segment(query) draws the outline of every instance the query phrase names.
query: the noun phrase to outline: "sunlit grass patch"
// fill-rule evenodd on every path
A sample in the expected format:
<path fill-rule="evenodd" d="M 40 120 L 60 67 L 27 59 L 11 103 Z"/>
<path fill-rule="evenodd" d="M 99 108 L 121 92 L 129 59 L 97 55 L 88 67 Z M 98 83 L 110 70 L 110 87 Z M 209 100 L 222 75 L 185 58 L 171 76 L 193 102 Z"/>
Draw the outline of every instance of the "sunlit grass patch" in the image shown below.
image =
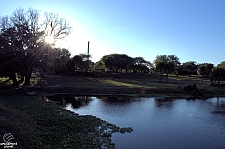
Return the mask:
<path fill-rule="evenodd" d="M 142 87 L 142 86 L 135 84 L 131 83 L 133 82 L 130 83 L 117 80 L 114 80 L 106 79 L 104 80 L 98 80 L 101 82 L 105 84 L 108 84 L 109 86 L 122 87 Z"/>
<path fill-rule="evenodd" d="M 14 84 L 13 83 L 13 81 L 11 79 L 10 81 L 8 77 L 0 77 L 0 85 L 2 86 L 6 86 Z"/>

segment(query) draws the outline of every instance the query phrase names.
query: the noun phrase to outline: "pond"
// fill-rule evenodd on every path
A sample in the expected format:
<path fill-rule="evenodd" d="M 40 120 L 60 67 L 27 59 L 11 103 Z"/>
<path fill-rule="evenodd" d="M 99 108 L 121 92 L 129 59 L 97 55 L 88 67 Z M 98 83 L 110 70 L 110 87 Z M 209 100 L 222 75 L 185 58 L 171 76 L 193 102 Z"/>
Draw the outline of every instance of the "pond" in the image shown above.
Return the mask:
<path fill-rule="evenodd" d="M 135 149 L 140 148 L 145 149 L 152 148 L 156 149 L 167 148 L 179 148 L 186 149 L 202 148 L 206 149 L 217 148 L 225 148 L 225 98 L 213 98 L 202 100 L 172 99 L 150 98 L 139 98 L 117 97 L 67 97 L 60 99 L 61 105 L 65 108 L 81 115 L 93 115 L 107 121 L 107 122 L 115 124 L 120 127 L 131 127 L 135 130 L 131 133 L 122 134 L 118 133 L 113 134 L 112 139 L 116 146 L 116 148 L 123 149 Z"/>

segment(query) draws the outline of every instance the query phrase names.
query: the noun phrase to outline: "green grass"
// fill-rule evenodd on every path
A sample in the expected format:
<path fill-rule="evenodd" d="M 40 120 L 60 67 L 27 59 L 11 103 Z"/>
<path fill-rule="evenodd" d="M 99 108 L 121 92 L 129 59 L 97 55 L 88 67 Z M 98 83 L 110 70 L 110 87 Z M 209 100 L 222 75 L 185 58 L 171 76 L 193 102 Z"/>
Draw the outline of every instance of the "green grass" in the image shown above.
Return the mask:
<path fill-rule="evenodd" d="M 147 75 L 149 76 L 144 76 L 143 75 L 141 80 L 140 77 L 136 77 L 136 79 L 133 75 L 133 79 L 128 79 L 124 77 L 124 79 L 120 79 L 112 78 L 114 79 L 108 78 L 82 78 L 78 81 L 74 78 L 69 77 L 65 77 L 56 79 L 52 77 L 46 79 L 49 83 L 51 85 L 56 85 L 66 87 L 73 87 L 78 88 L 76 87 L 83 88 L 81 87 L 98 88 L 103 88 L 107 87 L 112 88 L 123 87 L 134 88 L 134 87 L 138 88 L 142 87 L 149 88 L 159 88 L 172 87 L 176 88 L 179 85 L 185 84 L 198 83 L 199 84 L 201 80 L 198 78 L 177 78 L 171 77 L 169 78 L 167 84 L 165 78 L 162 79 L 162 83 L 158 83 L 158 76 L 152 75 L 153 76 Z"/>
<path fill-rule="evenodd" d="M 76 77 L 64 76 L 61 77 L 57 76 L 52 76 L 46 77 L 41 85 L 44 89 L 44 91 L 54 93 L 67 93 L 95 95 L 103 94 L 104 95 L 114 95 L 112 94 L 121 95 L 130 95 L 135 96 L 133 95 L 143 96 L 140 92 L 140 88 L 145 88 L 147 92 L 144 95 L 147 96 L 153 96 L 157 95 L 170 96 L 182 97 L 187 95 L 192 96 L 188 93 L 177 89 L 177 86 L 181 85 L 184 86 L 191 84 L 196 84 L 198 89 L 200 89 L 201 93 L 199 96 L 224 96 L 225 93 L 223 88 L 211 87 L 209 80 L 205 81 L 203 85 L 200 76 L 180 76 L 176 77 L 175 75 L 170 75 L 167 80 L 165 76 L 161 78 L 162 83 L 159 83 L 159 75 L 139 74 L 133 74 L 127 73 L 129 74 L 114 74 L 113 76 L 109 75 L 104 78 L 84 77 L 80 76 L 75 78 Z"/>
<path fill-rule="evenodd" d="M 166 77 L 162 77 L 162 83 L 159 83 L 159 75 L 137 74 L 123 74 L 121 78 L 115 77 L 102 78 L 80 77 L 79 76 L 77 80 L 75 77 L 66 77 L 58 78 L 50 77 L 45 79 L 50 83 L 48 85 L 56 86 L 56 87 L 46 91 L 53 93 L 71 93 L 85 95 L 119 95 L 142 96 L 161 96 L 165 97 L 169 96 L 180 97 L 180 98 L 185 97 L 191 97 L 194 96 L 182 90 L 178 90 L 176 87 L 180 85 L 185 86 L 191 84 L 196 84 L 200 92 L 199 96 L 193 95 L 196 97 L 207 96 L 211 97 L 212 96 L 225 96 L 225 90 L 222 88 L 218 88 L 209 86 L 210 83 L 209 80 L 204 82 L 204 84 L 201 83 L 201 77 L 197 76 L 181 76 L 177 77 L 173 75 L 169 77 L 166 83 Z M 146 93 L 141 95 L 140 90 L 141 88 L 146 88 Z"/>

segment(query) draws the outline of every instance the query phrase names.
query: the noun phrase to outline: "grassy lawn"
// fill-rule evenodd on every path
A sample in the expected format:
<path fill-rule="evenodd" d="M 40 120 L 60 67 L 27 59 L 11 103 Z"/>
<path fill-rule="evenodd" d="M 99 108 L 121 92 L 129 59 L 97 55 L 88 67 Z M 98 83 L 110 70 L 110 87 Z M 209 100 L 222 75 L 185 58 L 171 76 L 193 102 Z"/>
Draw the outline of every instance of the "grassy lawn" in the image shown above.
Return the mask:
<path fill-rule="evenodd" d="M 58 77 L 53 76 L 45 78 L 46 86 L 48 87 L 47 92 L 56 93 L 72 93 L 76 94 L 101 95 L 120 95 L 143 96 L 147 96 L 180 97 L 180 98 L 185 97 L 193 97 L 190 94 L 182 90 L 177 89 L 178 85 L 186 86 L 190 84 L 196 84 L 198 89 L 199 89 L 200 93 L 197 97 L 202 97 L 200 96 L 208 97 L 220 95 L 218 96 L 224 96 L 225 91 L 224 88 L 211 87 L 209 81 L 205 81 L 203 85 L 201 82 L 201 78 L 198 76 L 178 76 L 180 77 L 173 76 L 169 76 L 167 83 L 166 81 L 166 77 L 162 77 L 162 83 L 159 83 L 159 75 L 137 74 L 123 74 L 121 78 L 115 77 L 98 78 L 90 77 L 64 77 L 66 76 Z M 141 94 L 140 91 L 143 87 L 146 91 L 145 94 Z"/>
<path fill-rule="evenodd" d="M 66 93 L 84 95 L 118 95 L 141 96 L 151 96 L 174 97 L 180 98 L 185 97 L 193 97 L 193 95 L 186 91 L 177 89 L 178 86 L 186 86 L 192 84 L 196 84 L 199 91 L 198 95 L 195 94 L 194 97 L 204 97 L 221 96 L 225 96 L 225 89 L 223 88 L 211 87 L 209 80 L 205 81 L 202 85 L 201 77 L 197 76 L 180 76 L 176 77 L 175 75 L 170 75 L 168 79 L 162 76 L 161 83 L 159 83 L 159 76 L 152 74 L 153 75 L 145 74 L 129 74 L 131 73 L 125 74 L 119 74 L 107 75 L 102 78 L 98 77 L 86 77 L 80 76 L 76 77 L 66 76 L 55 76 L 57 75 L 48 76 L 40 82 L 43 84 L 39 85 L 42 89 L 46 92 L 58 94 L 56 93 Z M 31 81 L 31 85 L 34 86 L 38 85 L 37 82 L 37 79 Z M 146 92 L 142 95 L 140 91 L 144 88 Z M 4 82 L 3 78 L 1 82 Z"/>
<path fill-rule="evenodd" d="M 181 77 L 177 78 L 173 77 L 169 77 L 167 84 L 165 78 L 162 79 L 162 83 L 159 83 L 157 75 L 149 75 L 147 76 L 145 75 L 141 77 L 142 78 L 133 76 L 132 78 L 130 77 L 123 77 L 122 79 L 114 78 L 89 78 L 79 77 L 78 81 L 73 77 L 64 77 L 60 78 L 50 77 L 46 78 L 46 81 L 50 83 L 48 84 L 55 85 L 59 85 L 65 87 L 89 87 L 94 88 L 99 87 L 103 88 L 108 87 L 148 87 L 152 88 L 151 87 L 155 88 L 155 87 L 159 88 L 166 87 L 171 87 L 171 85 L 176 86 L 176 88 L 178 84 L 183 84 L 200 83 L 201 79 L 197 77 L 193 78 Z"/>

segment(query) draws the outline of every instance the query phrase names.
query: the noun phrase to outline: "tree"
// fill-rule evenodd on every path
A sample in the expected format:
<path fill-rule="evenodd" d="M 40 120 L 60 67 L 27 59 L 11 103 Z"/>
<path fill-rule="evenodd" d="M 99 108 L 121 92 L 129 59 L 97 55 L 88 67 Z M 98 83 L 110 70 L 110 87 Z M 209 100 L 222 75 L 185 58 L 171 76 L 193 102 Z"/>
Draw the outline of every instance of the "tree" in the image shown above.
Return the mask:
<path fill-rule="evenodd" d="M 222 61 L 221 63 L 217 65 L 218 68 L 222 68 L 225 69 L 225 61 Z"/>
<path fill-rule="evenodd" d="M 193 74 L 193 75 L 196 74 L 197 74 L 197 65 L 195 61 L 189 61 L 182 64 L 182 65 L 185 70 L 187 76 L 188 74 L 189 76 Z"/>
<path fill-rule="evenodd" d="M 80 53 L 79 56 L 81 56 L 82 60 L 85 61 L 89 60 L 92 56 L 84 53 Z"/>
<path fill-rule="evenodd" d="M 161 81 L 161 77 L 165 72 L 167 77 L 166 82 L 168 79 L 168 74 L 174 72 L 176 67 L 178 67 L 179 63 L 180 65 L 179 58 L 177 56 L 173 55 L 157 55 L 156 59 L 154 61 L 155 66 L 158 71 L 160 75 L 159 78 L 160 83 Z"/>
<path fill-rule="evenodd" d="M 90 70 L 93 64 L 94 63 L 89 60 L 85 60 L 87 61 L 82 61 L 80 66 L 81 72 L 86 72 L 87 74 L 88 70 Z"/>
<path fill-rule="evenodd" d="M 150 70 L 154 68 L 154 64 L 149 61 L 146 61 L 145 65 L 146 63 L 146 65 L 149 69 Z"/>
<path fill-rule="evenodd" d="M 18 42 L 20 41 L 17 37 L 13 38 L 15 34 L 15 28 L 12 27 L 4 30 L 4 33 L 3 31 L 4 27 L 3 26 L 0 35 L 0 48 L 1 46 L 0 55 L 0 70 L 2 75 L 5 75 L 9 77 L 9 79 L 13 81 L 13 85 L 18 87 L 18 83 L 16 77 L 16 72 L 18 72 L 19 62 L 18 57 L 19 59 L 20 54 L 20 50 L 18 46 Z"/>
<path fill-rule="evenodd" d="M 70 72 L 71 76 L 73 74 L 75 66 L 74 68 L 74 64 L 72 60 L 68 60 L 66 66 L 68 72 Z"/>
<path fill-rule="evenodd" d="M 181 64 L 178 57 L 175 55 L 168 55 L 169 62 L 171 62 L 174 66 L 175 67 L 176 67 Z"/>
<path fill-rule="evenodd" d="M 143 70 L 144 66 L 143 66 L 144 64 L 147 68 L 146 63 L 147 65 L 147 61 L 145 61 L 143 57 L 134 57 L 132 63 L 133 64 L 129 67 L 133 70 L 133 73 L 137 72 L 138 70 L 142 72 L 143 72 Z"/>
<path fill-rule="evenodd" d="M 75 71 L 79 71 L 77 70 L 80 69 L 82 60 L 82 57 L 78 55 L 75 55 L 72 59 L 73 65 L 74 63 Z"/>
<path fill-rule="evenodd" d="M 159 65 L 159 63 L 163 62 L 164 63 L 168 63 L 169 61 L 169 60 L 167 55 L 157 55 L 155 61 L 154 59 L 154 64 L 155 66 Z"/>
<path fill-rule="evenodd" d="M 106 69 L 106 67 L 103 61 L 104 60 L 100 60 L 98 61 L 94 64 L 95 71 L 96 70 L 105 71 Z"/>
<path fill-rule="evenodd" d="M 133 61 L 133 58 L 125 54 L 122 54 L 120 60 L 120 65 L 121 73 L 123 68 L 126 72 L 127 73 L 130 68 L 131 65 Z"/>
<path fill-rule="evenodd" d="M 173 55 L 157 55 L 155 60 L 154 61 L 155 66 L 159 64 L 157 63 L 164 62 L 162 63 L 167 63 L 171 62 L 174 66 L 175 67 L 179 65 L 180 63 L 179 58 L 177 56 Z"/>
<path fill-rule="evenodd" d="M 10 46 L 10 50 L 12 55 L 16 52 L 16 56 L 18 57 L 18 65 L 17 70 L 21 75 L 21 82 L 25 77 L 25 81 L 24 85 L 29 85 L 32 72 L 35 67 L 40 66 L 37 64 L 41 62 L 47 61 L 50 57 L 49 49 L 51 49 L 52 45 L 44 41 L 46 36 L 54 38 L 54 40 L 62 39 L 69 35 L 71 28 L 65 20 L 61 18 L 56 14 L 50 13 L 45 13 L 45 17 L 43 18 L 40 17 L 39 11 L 33 9 L 29 9 L 26 11 L 20 8 L 13 13 L 11 17 L 5 16 L 0 20 L 1 30 L 1 37 L 7 41 Z M 44 19 L 44 23 L 40 22 Z"/>
<path fill-rule="evenodd" d="M 149 71 L 149 69 L 146 65 L 142 64 L 139 64 L 137 68 L 137 70 L 143 73 L 145 73 Z"/>
<path fill-rule="evenodd" d="M 55 73 L 60 73 L 66 70 L 66 65 L 68 60 L 69 62 L 71 54 L 70 53 L 67 49 L 63 48 L 62 49 L 60 48 L 55 48 L 53 52 L 54 54 L 54 61 L 53 59 L 54 64 L 52 65 L 54 65 L 54 69 Z"/>
<path fill-rule="evenodd" d="M 141 64 L 146 63 L 146 62 L 143 57 L 135 57 L 134 59 L 134 63 L 138 65 L 139 64 Z"/>
<path fill-rule="evenodd" d="M 60 18 L 58 14 L 45 12 L 45 19 L 43 24 L 45 35 L 45 36 L 49 36 L 53 37 L 54 40 L 63 39 L 68 36 L 71 32 L 71 28 L 67 21 L 65 19 L 61 18 Z"/>
<path fill-rule="evenodd" d="M 180 65 L 179 64 L 176 68 L 175 66 L 175 73 L 177 76 L 178 78 L 178 75 L 187 75 L 191 76 L 192 75 L 196 75 L 197 73 L 197 65 L 195 61 L 187 61 L 189 62 L 185 62 Z"/>
<path fill-rule="evenodd" d="M 225 69 L 224 68 L 216 67 L 217 68 L 213 68 L 212 72 L 212 76 L 216 83 L 217 80 L 217 84 L 219 88 L 220 85 L 220 81 L 222 80 L 223 81 L 225 77 Z"/>
<path fill-rule="evenodd" d="M 101 58 L 101 59 L 104 63 L 107 68 L 112 71 L 115 71 L 117 74 L 120 69 L 121 73 L 123 69 L 125 69 L 127 73 L 128 67 L 129 69 L 129 65 L 132 61 L 132 58 L 125 54 L 109 54 L 111 55 L 106 55 Z"/>
<path fill-rule="evenodd" d="M 203 78 L 205 74 L 206 76 L 206 66 L 204 65 L 199 65 L 197 71 L 198 75 L 201 75 L 202 77 L 202 85 L 203 83 Z"/>
<path fill-rule="evenodd" d="M 173 62 L 169 61 L 171 62 L 166 63 L 165 67 L 166 75 L 167 76 L 166 83 L 168 80 L 168 74 L 174 72 L 175 67 Z"/>
<path fill-rule="evenodd" d="M 91 60 L 89 60 L 91 57 L 91 55 L 80 53 L 79 55 L 82 59 L 82 61 L 80 67 L 81 71 L 89 72 L 87 71 L 89 70 L 93 70 L 94 64 Z"/>
<path fill-rule="evenodd" d="M 204 64 L 199 64 L 197 71 L 198 75 L 201 75 L 202 77 L 202 85 L 203 83 L 203 79 L 205 75 L 208 79 L 212 74 L 213 64 L 209 63 L 202 63 Z"/>

